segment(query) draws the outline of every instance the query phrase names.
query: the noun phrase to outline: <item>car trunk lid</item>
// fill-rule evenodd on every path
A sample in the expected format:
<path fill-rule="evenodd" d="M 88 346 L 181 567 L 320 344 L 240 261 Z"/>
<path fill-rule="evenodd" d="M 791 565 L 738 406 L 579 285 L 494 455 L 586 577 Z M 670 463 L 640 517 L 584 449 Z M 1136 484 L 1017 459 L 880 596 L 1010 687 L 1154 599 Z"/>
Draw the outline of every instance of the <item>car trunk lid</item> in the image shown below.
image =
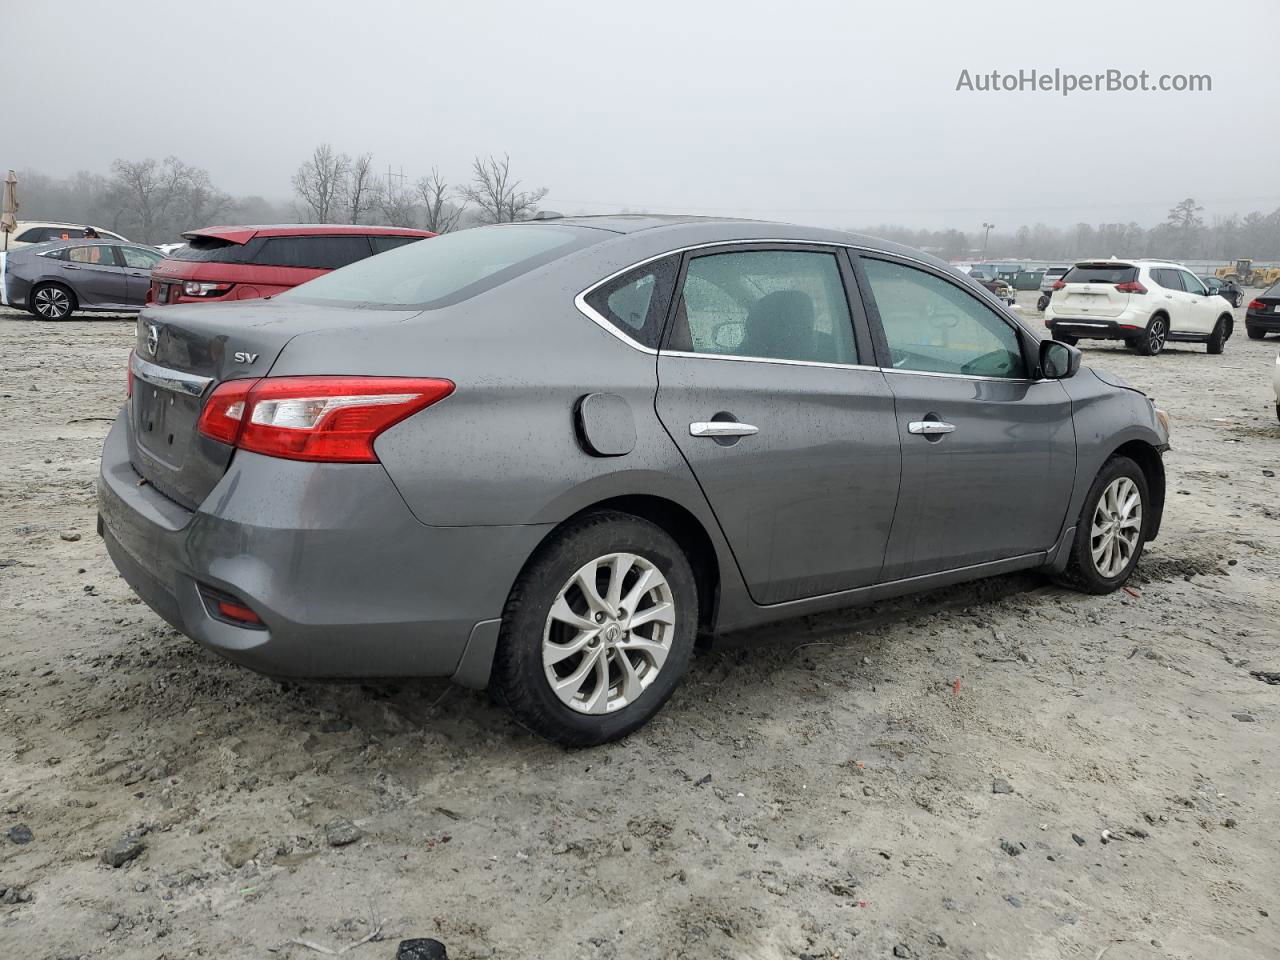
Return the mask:
<path fill-rule="evenodd" d="M 355 310 L 277 301 L 253 302 L 148 308 L 139 315 L 134 356 L 132 360 L 133 390 L 128 410 L 130 456 L 139 477 L 175 501 L 193 510 L 203 501 L 229 467 L 235 449 L 197 432 L 200 413 L 215 387 L 226 380 L 264 377 L 290 340 L 300 334 L 325 329 L 398 322 L 416 314 L 417 310 Z M 343 373 L 337 369 L 317 372 Z"/>
<path fill-rule="evenodd" d="M 1065 286 L 1054 294 L 1054 304 L 1057 312 L 1086 317 L 1111 318 L 1121 315 L 1128 306 L 1131 294 L 1117 289 L 1119 285 L 1136 281 L 1138 277 L 1138 268 L 1130 263 L 1115 261 L 1076 264 L 1061 278 Z"/>

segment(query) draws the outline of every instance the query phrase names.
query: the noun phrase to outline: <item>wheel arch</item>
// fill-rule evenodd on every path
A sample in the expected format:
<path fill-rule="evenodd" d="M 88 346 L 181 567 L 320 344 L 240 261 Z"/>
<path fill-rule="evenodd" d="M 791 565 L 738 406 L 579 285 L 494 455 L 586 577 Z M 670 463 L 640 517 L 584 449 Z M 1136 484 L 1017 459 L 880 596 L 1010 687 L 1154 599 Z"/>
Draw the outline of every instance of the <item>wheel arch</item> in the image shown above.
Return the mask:
<path fill-rule="evenodd" d="M 1157 538 L 1161 526 L 1166 494 L 1165 468 L 1160 453 L 1155 446 L 1141 439 L 1131 439 L 1121 444 L 1109 454 L 1104 463 L 1120 456 L 1126 457 L 1134 461 L 1143 472 L 1152 500 L 1152 508 L 1149 513 L 1145 540 L 1151 541 Z"/>

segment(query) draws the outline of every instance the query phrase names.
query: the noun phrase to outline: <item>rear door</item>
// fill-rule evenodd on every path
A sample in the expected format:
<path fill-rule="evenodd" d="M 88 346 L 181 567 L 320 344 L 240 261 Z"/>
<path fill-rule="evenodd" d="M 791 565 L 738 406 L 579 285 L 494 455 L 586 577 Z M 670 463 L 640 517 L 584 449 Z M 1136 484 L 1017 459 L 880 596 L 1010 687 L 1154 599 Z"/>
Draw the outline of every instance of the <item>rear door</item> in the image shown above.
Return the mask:
<path fill-rule="evenodd" d="M 74 290 L 78 301 L 83 306 L 104 308 L 128 306 L 126 269 L 118 258 L 116 246 L 104 243 L 87 243 L 68 247 L 62 269 Z"/>
<path fill-rule="evenodd" d="M 901 493 L 882 578 L 887 581 L 1031 554 L 1052 547 L 1060 533 L 1074 481 L 1075 439 L 1069 399 L 1060 382 L 1031 380 L 1032 339 L 963 285 L 930 268 L 877 254 L 858 258 L 878 353 L 894 398 L 903 459 Z"/>
<path fill-rule="evenodd" d="M 686 255 L 666 343 L 659 353 L 657 413 L 695 474 L 725 534 L 754 601 L 771 604 L 858 587 L 878 581 L 897 499 L 901 456 L 889 387 L 874 363 L 867 328 L 856 297 L 851 306 L 847 291 L 854 278 L 844 251 L 816 246 L 733 245 Z"/>

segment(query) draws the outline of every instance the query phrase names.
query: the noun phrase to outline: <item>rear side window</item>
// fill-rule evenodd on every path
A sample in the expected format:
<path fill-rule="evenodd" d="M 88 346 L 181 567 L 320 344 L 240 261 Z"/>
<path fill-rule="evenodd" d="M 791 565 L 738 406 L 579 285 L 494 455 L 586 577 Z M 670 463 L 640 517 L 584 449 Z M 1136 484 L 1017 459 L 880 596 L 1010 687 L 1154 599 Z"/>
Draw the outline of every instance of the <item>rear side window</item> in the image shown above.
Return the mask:
<path fill-rule="evenodd" d="M 1183 285 L 1179 280 L 1177 271 L 1166 268 L 1154 268 L 1150 270 L 1151 278 L 1155 284 L 1164 289 L 1180 291 L 1183 290 Z"/>
<path fill-rule="evenodd" d="M 592 290 L 585 298 L 587 304 L 601 317 L 625 335 L 651 349 L 656 349 L 660 341 L 678 270 L 678 257 L 669 257 L 639 267 Z"/>
<path fill-rule="evenodd" d="M 260 249 L 254 258 L 254 263 L 264 265 L 334 270 L 369 257 L 372 253 L 368 236 L 303 236 L 299 237 L 269 237 L 264 240 Z"/>
<path fill-rule="evenodd" d="M 727 356 L 842 364 L 858 363 L 851 316 L 836 255 L 824 252 L 760 250 L 698 256 L 689 262 L 668 347 L 673 350 Z"/>
<path fill-rule="evenodd" d="M 1083 283 L 1118 284 L 1136 281 L 1138 276 L 1138 268 L 1130 265 L 1078 265 L 1071 268 L 1063 277 L 1064 283 Z"/>
<path fill-rule="evenodd" d="M 543 223 L 502 225 L 466 229 L 395 249 L 317 278 L 281 294 L 280 298 L 388 309 L 411 307 L 422 309 L 442 307 L 468 299 L 610 236 L 603 231 Z"/>
<path fill-rule="evenodd" d="M 426 238 L 407 236 L 370 236 L 373 247 L 374 253 L 382 253 Z"/>

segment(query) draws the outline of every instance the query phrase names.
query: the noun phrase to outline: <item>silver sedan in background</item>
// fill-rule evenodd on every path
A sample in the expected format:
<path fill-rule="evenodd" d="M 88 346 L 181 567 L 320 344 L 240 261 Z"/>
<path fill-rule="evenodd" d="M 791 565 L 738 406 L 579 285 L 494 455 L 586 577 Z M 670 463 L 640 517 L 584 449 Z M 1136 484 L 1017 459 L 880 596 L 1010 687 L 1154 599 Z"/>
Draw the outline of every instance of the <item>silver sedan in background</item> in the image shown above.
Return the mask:
<path fill-rule="evenodd" d="M 1111 375 L 1084 367 L 1074 347 L 1038 338 L 980 284 L 926 253 L 848 233 L 768 223 L 651 216 L 556 218 L 465 230 L 375 256 L 263 301 L 145 309 L 139 318 L 128 399 L 103 448 L 98 525 L 117 568 L 143 600 L 178 629 L 227 658 L 268 674 L 319 677 L 440 676 L 493 691 L 527 728 L 569 745 L 590 745 L 622 737 L 654 715 L 677 687 L 698 636 L 1018 570 L 1039 569 L 1089 593 L 1119 589 L 1161 525 L 1167 421 L 1146 396 Z"/>
<path fill-rule="evenodd" d="M 164 256 L 154 248 L 132 243 L 83 238 L 34 244 L 8 253 L 4 258 L 0 290 L 5 305 L 28 310 L 41 320 L 64 320 L 77 311 L 130 312 L 140 310 L 145 303 L 150 281 L 150 271 Z"/>

